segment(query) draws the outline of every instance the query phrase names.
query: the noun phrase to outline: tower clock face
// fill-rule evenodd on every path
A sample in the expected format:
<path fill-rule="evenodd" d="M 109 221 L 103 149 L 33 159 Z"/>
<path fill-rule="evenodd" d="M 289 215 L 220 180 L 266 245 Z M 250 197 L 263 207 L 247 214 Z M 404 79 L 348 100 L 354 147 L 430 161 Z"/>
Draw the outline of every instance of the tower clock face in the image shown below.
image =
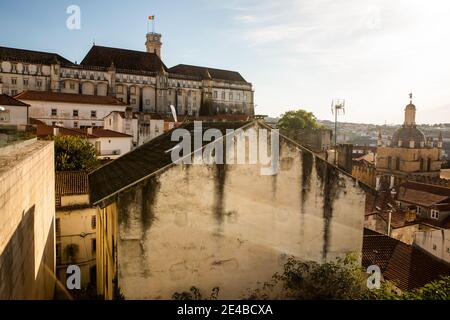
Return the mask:
<path fill-rule="evenodd" d="M 158 39 L 158 37 L 155 36 L 154 39 L 156 42 Z"/>

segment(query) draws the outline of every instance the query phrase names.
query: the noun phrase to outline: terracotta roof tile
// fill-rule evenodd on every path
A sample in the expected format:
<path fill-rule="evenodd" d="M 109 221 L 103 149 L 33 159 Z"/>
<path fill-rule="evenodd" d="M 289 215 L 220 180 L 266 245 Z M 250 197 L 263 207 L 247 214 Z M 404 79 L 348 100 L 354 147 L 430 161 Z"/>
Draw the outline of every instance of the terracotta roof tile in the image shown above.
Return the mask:
<path fill-rule="evenodd" d="M 443 187 L 439 186 L 426 184 L 415 182 L 407 182 L 401 185 L 400 185 L 397 198 L 398 200 L 427 207 L 429 207 L 437 203 L 444 201 L 448 201 L 450 197 L 450 188 Z"/>
<path fill-rule="evenodd" d="M 88 194 L 89 192 L 87 173 L 83 171 L 57 171 L 55 175 L 55 193 L 57 197 L 65 195 L 75 195 Z"/>
<path fill-rule="evenodd" d="M 4 94 L 0 94 L 0 106 L 2 105 L 7 106 L 5 105 L 12 106 L 22 106 L 26 107 L 30 105 L 25 103 L 24 103 L 8 95 Z"/>
<path fill-rule="evenodd" d="M 450 275 L 450 266 L 444 262 L 438 260 L 415 246 L 408 245 L 400 241 L 365 228 L 363 240 L 362 265 L 366 268 L 371 265 L 378 265 L 380 268 L 385 279 L 395 282 L 397 286 L 402 290 L 408 290 L 422 286 L 438 278 L 442 275 Z"/>
<path fill-rule="evenodd" d="M 13 97 L 20 100 L 39 101 L 63 102 L 68 103 L 91 104 L 105 105 L 126 106 L 126 104 L 115 98 L 110 96 L 102 96 L 88 95 L 65 93 L 45 91 L 25 91 Z"/>

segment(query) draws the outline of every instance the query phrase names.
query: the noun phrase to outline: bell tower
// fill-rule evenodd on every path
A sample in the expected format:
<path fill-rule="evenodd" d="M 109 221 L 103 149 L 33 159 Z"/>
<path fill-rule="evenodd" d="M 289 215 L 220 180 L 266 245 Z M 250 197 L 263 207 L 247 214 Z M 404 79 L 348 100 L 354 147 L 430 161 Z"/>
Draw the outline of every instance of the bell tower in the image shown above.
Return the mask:
<path fill-rule="evenodd" d="M 150 53 L 156 53 L 156 54 L 161 60 L 161 49 L 162 45 L 161 38 L 161 34 L 153 32 L 150 32 L 146 34 L 146 44 L 145 42 L 146 47 L 146 51 Z"/>

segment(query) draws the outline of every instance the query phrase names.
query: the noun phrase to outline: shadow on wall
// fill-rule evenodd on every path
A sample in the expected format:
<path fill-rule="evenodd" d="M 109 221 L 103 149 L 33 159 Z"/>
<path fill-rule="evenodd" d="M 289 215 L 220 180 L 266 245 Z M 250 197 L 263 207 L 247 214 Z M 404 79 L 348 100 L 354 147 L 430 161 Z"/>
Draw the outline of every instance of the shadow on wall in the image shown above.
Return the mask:
<path fill-rule="evenodd" d="M 13 299 L 53 299 L 54 284 L 52 271 L 54 272 L 54 231 L 53 221 L 47 238 L 43 255 L 39 268 L 37 276 L 35 278 L 35 236 L 34 232 L 35 218 L 35 205 L 22 214 L 22 219 L 0 256 L 0 299 L 4 300 Z"/>

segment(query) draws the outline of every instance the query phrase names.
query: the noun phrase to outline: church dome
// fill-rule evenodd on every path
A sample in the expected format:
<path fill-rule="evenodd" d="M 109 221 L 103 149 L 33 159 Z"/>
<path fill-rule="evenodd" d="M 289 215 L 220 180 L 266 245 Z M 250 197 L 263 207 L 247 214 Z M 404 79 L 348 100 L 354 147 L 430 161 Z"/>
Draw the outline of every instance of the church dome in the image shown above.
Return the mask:
<path fill-rule="evenodd" d="M 392 141 L 392 145 L 396 147 L 399 146 L 399 141 L 401 141 L 401 147 L 410 147 L 410 141 L 414 141 L 414 148 L 418 148 L 422 147 L 422 141 L 425 147 L 426 138 L 422 131 L 418 129 L 414 126 L 403 126 L 395 131 L 393 135 Z"/>

